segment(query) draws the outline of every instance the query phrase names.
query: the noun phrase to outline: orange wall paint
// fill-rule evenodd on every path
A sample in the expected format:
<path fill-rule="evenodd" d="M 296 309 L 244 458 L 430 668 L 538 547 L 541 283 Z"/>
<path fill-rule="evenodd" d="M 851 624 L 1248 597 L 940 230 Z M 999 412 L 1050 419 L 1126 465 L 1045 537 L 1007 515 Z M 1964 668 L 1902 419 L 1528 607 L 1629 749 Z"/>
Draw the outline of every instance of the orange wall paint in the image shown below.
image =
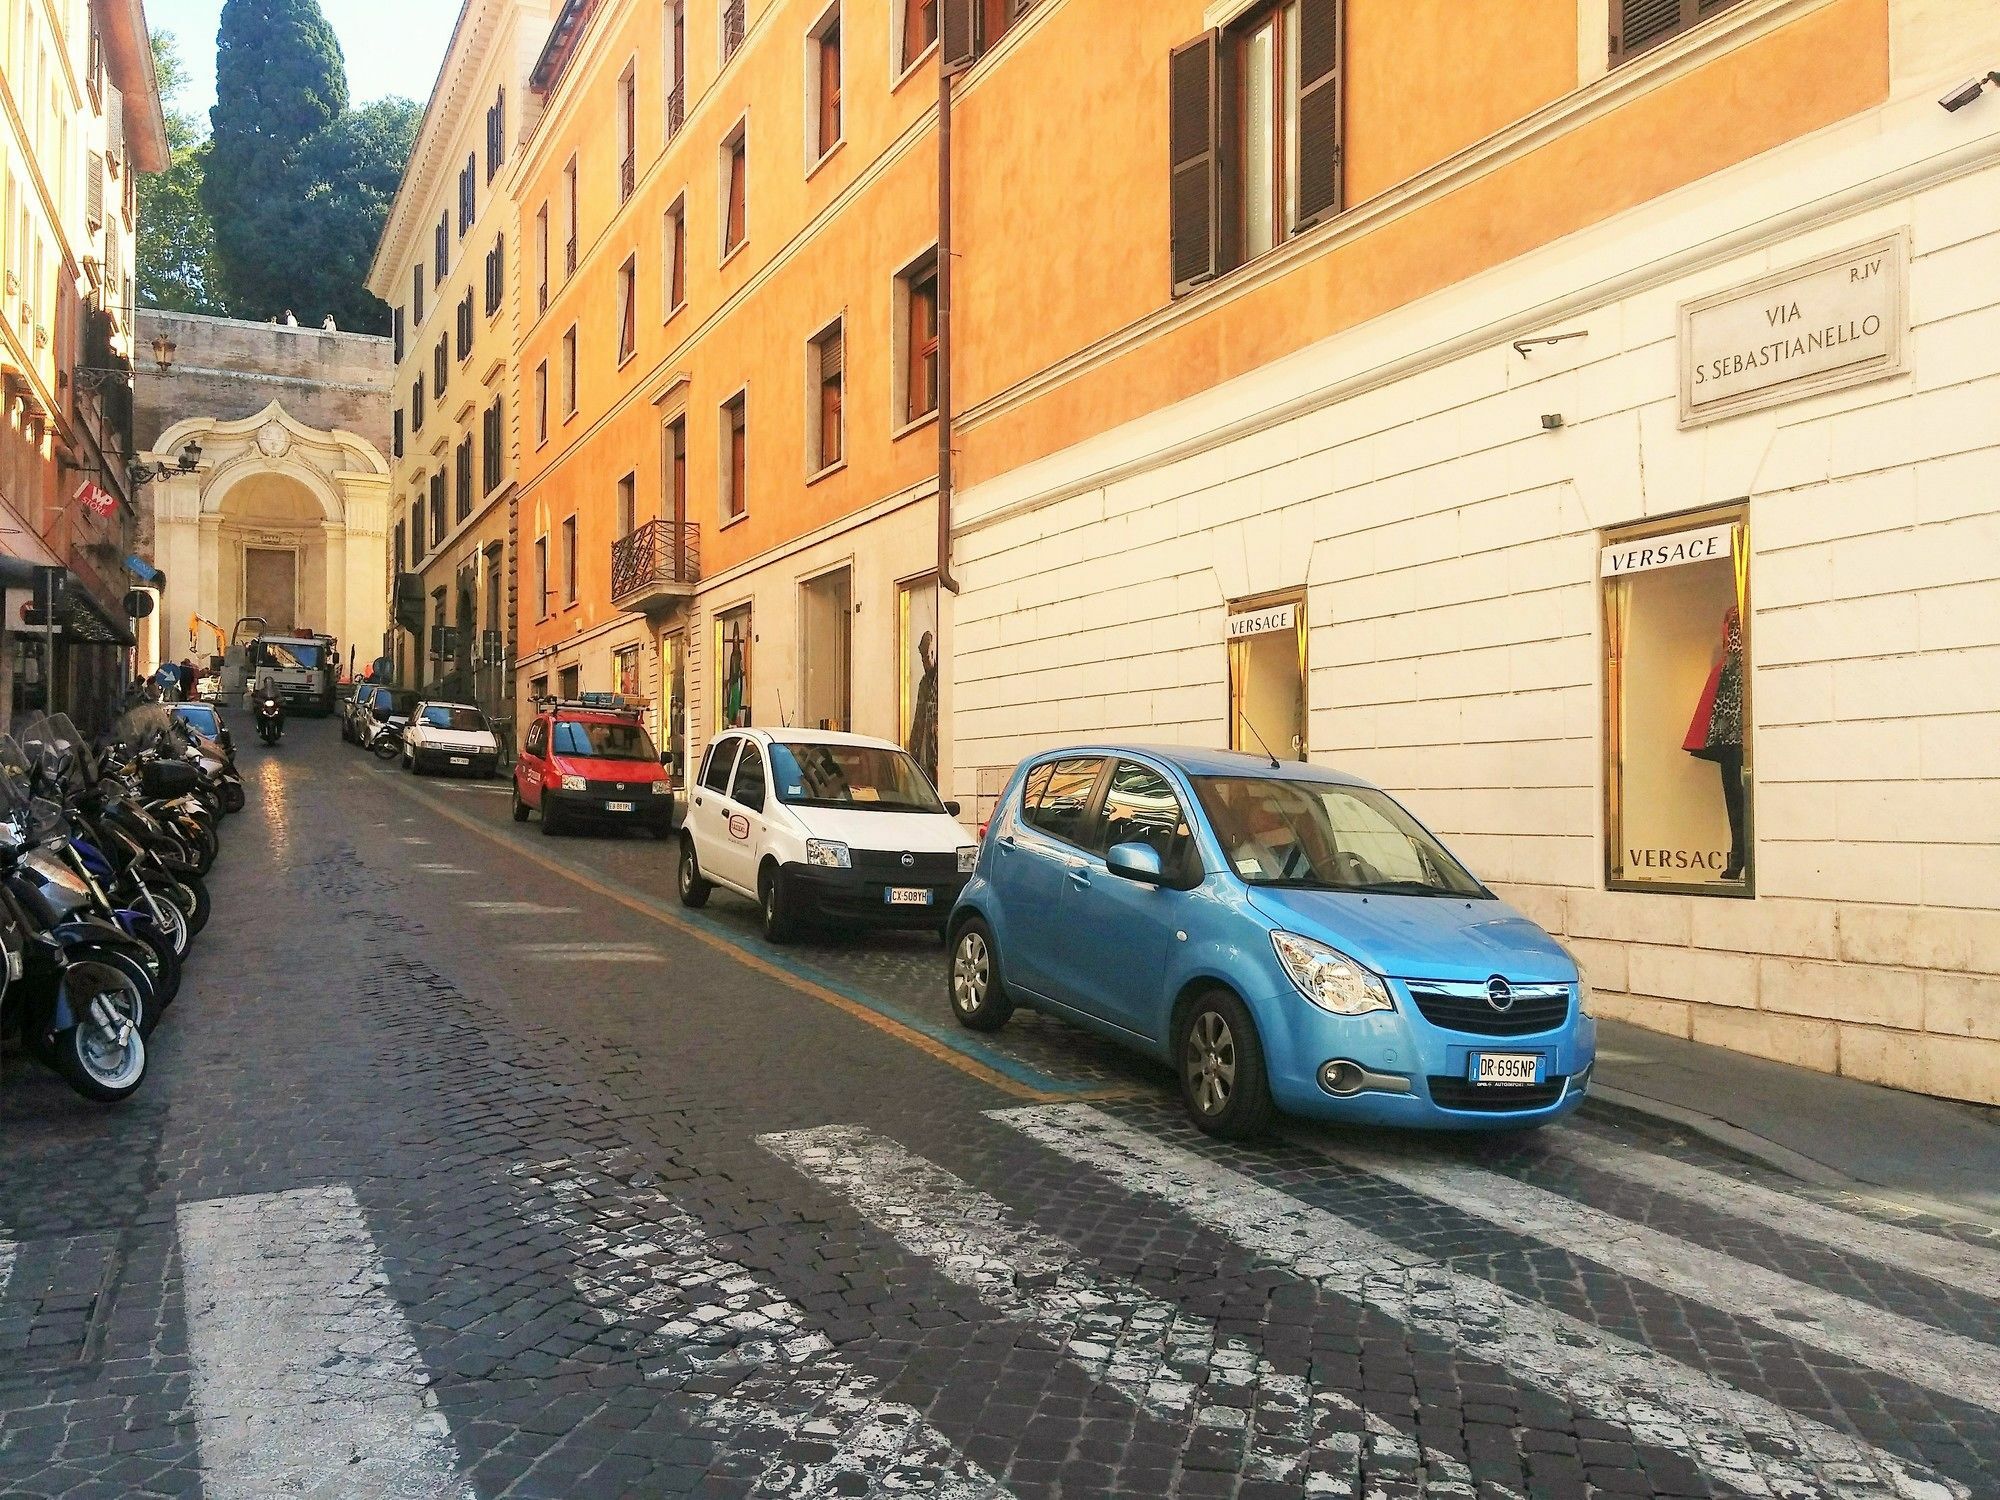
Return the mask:
<path fill-rule="evenodd" d="M 559 643 L 616 615 L 608 598 L 618 479 L 635 472 L 639 520 L 663 514 L 663 423 L 680 410 L 687 416 L 689 519 L 698 523 L 704 579 L 927 479 L 935 472 L 935 425 L 891 434 L 891 292 L 895 273 L 936 241 L 935 137 L 927 130 L 900 155 L 895 143 L 935 105 L 935 70 L 927 63 L 895 85 L 887 29 L 892 0 L 843 0 L 843 143 L 809 172 L 806 140 L 806 35 L 828 0 L 773 0 L 753 5 L 745 48 L 718 74 L 718 7 L 695 0 L 687 9 L 687 122 L 670 143 L 664 139 L 664 5 L 627 0 L 594 21 L 514 179 L 522 246 L 517 265 L 525 331 L 518 346 L 522 410 L 522 653 Z M 808 483 L 806 460 L 807 342 L 838 315 L 845 320 L 846 362 L 844 467 Z M 724 527 L 720 511 L 720 404 L 748 385 L 748 517 Z M 720 146 L 748 111 L 748 240 L 725 261 L 720 257 Z M 630 203 L 618 204 L 618 79 L 636 61 L 640 126 L 638 187 Z M 687 207 L 686 306 L 666 317 L 664 211 L 685 190 Z M 617 361 L 618 269 L 636 254 L 641 292 L 637 354 L 622 366 Z M 580 266 L 573 281 L 562 283 L 563 169 L 573 152 L 580 162 Z M 570 513 L 579 516 L 579 605 L 565 610 L 560 599 L 559 527 Z M 554 269 L 548 313 L 534 316 L 539 278 L 533 221 L 544 200 L 550 202 Z M 573 323 L 579 328 L 579 412 L 565 423 L 561 413 L 561 335 Z M 534 611 L 533 540 L 547 533 L 558 597 L 547 621 Z M 535 444 L 534 369 L 550 361 L 551 439 Z M 653 399 L 680 373 L 688 378 L 656 407 Z"/>
<path fill-rule="evenodd" d="M 1221 304 L 1010 412 L 961 431 L 961 483 L 976 483 L 1159 408 L 1879 102 L 1887 93 L 1887 0 L 1839 0 L 1740 48 L 1355 241 L 1305 261 L 1270 285 Z M 967 409 L 1168 305 L 1166 66 L 1168 49 L 1199 31 L 1201 6 L 1189 0 L 1151 6 L 1113 39 L 1105 34 L 1118 0 L 1070 0 L 970 92 L 959 158 L 962 241 L 958 408 Z M 1562 49 L 1574 74 L 1575 26 L 1549 17 L 1553 0 L 1519 0 L 1480 9 L 1544 16 L 1557 34 L 1543 46 L 1484 42 L 1486 61 L 1459 66 L 1465 87 L 1494 95 L 1416 123 L 1371 130 L 1356 101 L 1373 93 L 1389 110 L 1398 56 L 1412 97 L 1424 98 L 1437 59 L 1385 25 L 1408 10 L 1439 25 L 1452 0 L 1351 0 L 1348 140 L 1356 170 L 1375 174 L 1351 185 L 1350 198 L 1454 154 L 1505 122 L 1495 100 L 1509 97 L 1517 114 L 1537 106 L 1562 71 Z M 1386 37 L 1380 59 L 1358 58 L 1372 29 Z M 1054 126 L 1007 128 L 1033 117 Z"/>

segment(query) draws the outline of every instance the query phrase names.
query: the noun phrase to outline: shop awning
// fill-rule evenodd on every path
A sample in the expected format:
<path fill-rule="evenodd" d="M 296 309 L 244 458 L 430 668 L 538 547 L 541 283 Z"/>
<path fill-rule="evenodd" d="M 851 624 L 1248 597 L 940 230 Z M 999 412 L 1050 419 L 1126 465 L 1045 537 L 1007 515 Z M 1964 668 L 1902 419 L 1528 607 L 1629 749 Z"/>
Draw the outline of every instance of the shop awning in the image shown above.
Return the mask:
<path fill-rule="evenodd" d="M 104 608 L 73 573 L 57 610 L 57 621 L 65 638 L 76 643 L 115 646 L 133 646 L 137 642 L 127 623 Z"/>

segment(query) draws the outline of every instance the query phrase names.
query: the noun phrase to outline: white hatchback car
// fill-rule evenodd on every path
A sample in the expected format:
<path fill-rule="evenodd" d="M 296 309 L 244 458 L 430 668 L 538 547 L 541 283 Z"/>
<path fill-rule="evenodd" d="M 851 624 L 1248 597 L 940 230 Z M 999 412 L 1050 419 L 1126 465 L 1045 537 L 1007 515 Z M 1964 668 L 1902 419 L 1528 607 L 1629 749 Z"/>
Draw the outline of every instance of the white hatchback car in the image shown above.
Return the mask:
<path fill-rule="evenodd" d="M 476 776 L 491 777 L 496 773 L 499 751 L 498 742 L 484 713 L 474 705 L 440 702 L 417 703 L 404 730 L 402 761 L 404 767 L 420 775 L 428 771 L 466 771 Z"/>
<path fill-rule="evenodd" d="M 679 863 L 678 890 L 683 905 L 700 908 L 717 885 L 759 902 L 766 937 L 782 943 L 805 924 L 931 929 L 940 932 L 975 864 L 978 840 L 957 822 L 958 804 L 941 801 L 926 774 L 908 752 L 886 741 L 833 731 L 740 729 L 725 731 L 710 744 L 688 796 Z"/>

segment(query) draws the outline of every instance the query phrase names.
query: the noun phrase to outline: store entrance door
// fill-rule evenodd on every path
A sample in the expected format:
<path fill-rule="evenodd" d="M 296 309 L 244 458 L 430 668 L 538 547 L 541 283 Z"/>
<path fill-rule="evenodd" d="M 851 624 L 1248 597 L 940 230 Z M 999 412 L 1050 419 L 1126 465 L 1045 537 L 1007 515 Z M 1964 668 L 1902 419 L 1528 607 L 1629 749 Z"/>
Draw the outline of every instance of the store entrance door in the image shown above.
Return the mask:
<path fill-rule="evenodd" d="M 661 635 L 660 646 L 663 687 L 663 717 L 661 727 L 661 748 L 673 786 L 678 790 L 685 788 L 687 763 L 686 666 L 686 636 L 684 631 L 675 630 Z"/>
<path fill-rule="evenodd" d="M 1305 760 L 1308 756 L 1307 726 L 1305 605 L 1302 594 L 1245 601 L 1230 605 L 1228 632 L 1231 748 L 1250 753 L 1267 753 L 1283 760 Z"/>

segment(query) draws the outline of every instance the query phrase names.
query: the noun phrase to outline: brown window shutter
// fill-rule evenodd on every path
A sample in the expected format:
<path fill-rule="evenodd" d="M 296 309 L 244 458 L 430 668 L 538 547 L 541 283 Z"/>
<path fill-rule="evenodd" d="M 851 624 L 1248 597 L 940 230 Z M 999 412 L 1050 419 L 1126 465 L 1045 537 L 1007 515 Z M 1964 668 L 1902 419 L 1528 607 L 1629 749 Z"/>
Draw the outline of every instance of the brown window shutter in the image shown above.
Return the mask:
<path fill-rule="evenodd" d="M 941 58 L 943 66 L 949 70 L 970 67 L 977 57 L 978 47 L 976 14 L 978 0 L 942 0 L 942 41 Z"/>
<path fill-rule="evenodd" d="M 820 377 L 823 382 L 837 381 L 841 376 L 844 360 L 844 339 L 842 330 L 834 329 L 820 342 Z"/>
<path fill-rule="evenodd" d="M 1303 229 L 1339 212 L 1342 205 L 1343 108 L 1342 83 L 1343 0 L 1299 0 L 1299 61 L 1297 219 L 1293 229 Z"/>
<path fill-rule="evenodd" d="M 88 153 L 86 181 L 86 221 L 93 232 L 102 226 L 104 218 L 103 200 L 104 196 L 105 164 L 104 157 L 95 151 Z"/>
<path fill-rule="evenodd" d="M 1611 0 L 1610 61 L 1614 66 L 1736 4 L 1740 0 Z"/>
<path fill-rule="evenodd" d="M 1218 33 L 1212 31 L 1174 50 L 1170 58 L 1170 233 L 1173 293 L 1177 295 L 1218 274 L 1218 184 L 1216 140 L 1217 98 L 1216 88 Z"/>

